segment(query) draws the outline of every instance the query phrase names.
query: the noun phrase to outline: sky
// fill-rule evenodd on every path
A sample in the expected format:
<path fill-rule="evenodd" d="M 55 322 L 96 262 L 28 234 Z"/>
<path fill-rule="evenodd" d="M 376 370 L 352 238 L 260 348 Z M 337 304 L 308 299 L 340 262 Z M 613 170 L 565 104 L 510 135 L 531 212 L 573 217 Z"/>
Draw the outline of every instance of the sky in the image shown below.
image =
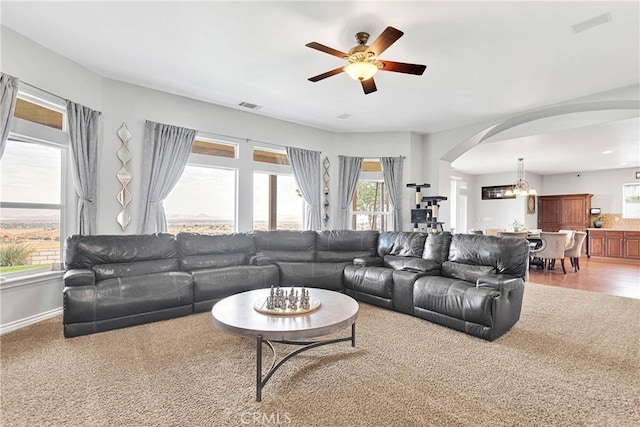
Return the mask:
<path fill-rule="evenodd" d="M 61 180 L 61 153 L 60 149 L 37 144 L 17 143 L 8 142 L 0 166 L 0 196 L 2 201 L 44 203 L 58 204 L 61 200 L 60 184 Z"/>
<path fill-rule="evenodd" d="M 194 217 L 202 214 L 221 219 L 230 219 L 234 218 L 236 202 L 236 185 L 237 175 L 235 170 L 218 169 L 199 166 L 187 165 L 181 178 L 163 204 L 168 218 L 174 215 L 189 217 Z M 302 218 L 302 199 L 295 191 L 296 186 L 293 176 L 287 175 L 278 175 L 278 217 L 283 218 Z M 267 221 L 268 211 L 268 174 L 256 172 L 254 176 L 254 221 Z"/>

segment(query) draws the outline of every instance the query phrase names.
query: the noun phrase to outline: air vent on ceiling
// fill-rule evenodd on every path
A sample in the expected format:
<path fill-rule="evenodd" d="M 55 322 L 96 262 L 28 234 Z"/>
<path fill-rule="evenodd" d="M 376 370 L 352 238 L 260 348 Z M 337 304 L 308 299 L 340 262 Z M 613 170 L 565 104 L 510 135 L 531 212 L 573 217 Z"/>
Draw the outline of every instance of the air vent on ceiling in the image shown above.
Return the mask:
<path fill-rule="evenodd" d="M 242 102 L 237 105 L 253 110 L 260 109 L 261 107 L 261 106 L 251 103 L 246 102 Z"/>
<path fill-rule="evenodd" d="M 350 115 L 352 114 L 343 113 L 345 114 L 342 114 L 338 116 L 337 117 L 337 118 L 342 119 L 346 119 L 352 116 Z"/>
<path fill-rule="evenodd" d="M 574 25 L 572 25 L 573 30 L 575 33 L 579 33 L 595 27 L 611 21 L 612 20 L 610 12 L 602 14 Z"/>

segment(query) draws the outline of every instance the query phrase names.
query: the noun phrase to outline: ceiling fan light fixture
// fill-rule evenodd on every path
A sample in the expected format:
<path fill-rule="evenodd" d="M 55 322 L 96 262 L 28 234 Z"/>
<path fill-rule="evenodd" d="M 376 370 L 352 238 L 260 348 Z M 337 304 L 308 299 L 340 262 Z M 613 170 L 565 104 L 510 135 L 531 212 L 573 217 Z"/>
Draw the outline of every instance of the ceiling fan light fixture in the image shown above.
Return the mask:
<path fill-rule="evenodd" d="M 344 67 L 344 71 L 353 79 L 358 81 L 362 81 L 367 80 L 371 78 L 378 72 L 379 68 L 375 63 L 369 62 L 354 62 Z"/>

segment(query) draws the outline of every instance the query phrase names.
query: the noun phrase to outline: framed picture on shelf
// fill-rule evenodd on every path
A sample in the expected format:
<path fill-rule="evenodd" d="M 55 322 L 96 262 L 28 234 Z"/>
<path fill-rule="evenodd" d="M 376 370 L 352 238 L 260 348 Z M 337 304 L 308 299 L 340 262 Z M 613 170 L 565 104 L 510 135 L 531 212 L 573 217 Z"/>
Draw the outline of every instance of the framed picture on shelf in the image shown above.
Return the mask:
<path fill-rule="evenodd" d="M 534 195 L 528 195 L 527 198 L 527 214 L 535 214 L 536 212 L 536 196 Z"/>

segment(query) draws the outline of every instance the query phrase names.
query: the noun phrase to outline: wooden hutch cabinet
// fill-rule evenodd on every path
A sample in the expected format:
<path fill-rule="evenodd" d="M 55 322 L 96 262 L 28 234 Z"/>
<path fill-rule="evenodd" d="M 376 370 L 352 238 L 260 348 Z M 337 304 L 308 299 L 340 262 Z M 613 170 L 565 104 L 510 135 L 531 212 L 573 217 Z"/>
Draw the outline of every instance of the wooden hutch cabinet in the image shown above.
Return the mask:
<path fill-rule="evenodd" d="M 590 214 L 592 194 L 571 194 L 567 195 L 538 196 L 539 215 L 538 220 L 538 227 L 544 231 L 557 231 L 561 229 L 566 229 L 578 231 L 584 231 L 592 225 L 590 223 L 591 219 Z"/>

